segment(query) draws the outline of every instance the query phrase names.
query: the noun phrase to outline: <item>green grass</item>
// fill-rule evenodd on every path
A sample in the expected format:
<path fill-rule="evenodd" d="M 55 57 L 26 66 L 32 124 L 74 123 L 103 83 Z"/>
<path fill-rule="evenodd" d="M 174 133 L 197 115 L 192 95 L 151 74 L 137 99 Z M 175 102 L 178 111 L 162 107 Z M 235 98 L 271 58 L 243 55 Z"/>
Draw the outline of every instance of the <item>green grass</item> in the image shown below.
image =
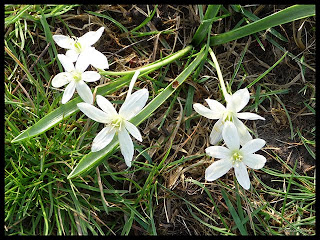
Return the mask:
<path fill-rule="evenodd" d="M 236 29 L 263 18 L 252 13 L 257 7 L 246 7 L 235 5 L 231 8 L 211 8 L 213 19 L 202 10 L 207 9 L 204 5 L 195 6 L 192 12 L 187 6 L 180 9 L 196 15 L 204 25 L 210 23 L 209 33 L 200 28 L 197 39 L 205 38 L 198 48 L 188 44 L 188 39 L 182 29 L 192 26 L 179 20 L 180 28 L 176 28 L 177 20 L 168 21 L 159 32 L 148 28 L 162 6 L 151 6 L 142 20 L 134 24 L 115 6 L 116 11 L 107 4 L 98 11 L 82 5 L 5 5 L 5 72 L 4 76 L 5 108 L 5 188 L 5 232 L 6 236 L 23 235 L 194 235 L 315 235 L 315 126 L 313 121 L 315 116 L 314 58 L 315 48 L 311 46 L 301 55 L 298 49 L 288 52 L 285 34 L 276 26 L 269 31 L 256 32 L 250 43 L 238 39 L 213 48 L 224 78 L 231 92 L 247 86 L 251 94 L 250 103 L 244 110 L 258 113 L 266 118 L 265 122 L 248 123 L 253 135 L 270 138 L 261 154 L 267 158 L 267 165 L 259 170 L 249 170 L 251 188 L 247 192 L 238 184 L 232 170 L 215 182 L 205 182 L 204 171 L 212 161 L 203 150 L 209 146 L 208 138 L 214 122 L 194 113 L 192 104 L 196 102 L 203 104 L 205 98 L 216 99 L 224 104 L 214 64 L 207 53 L 211 40 L 224 41 L 222 34 L 215 36 L 211 33 L 223 33 L 229 22 Z M 56 60 L 56 55 L 63 52 L 51 39 L 58 28 L 64 33 L 83 34 L 89 29 L 77 30 L 89 21 L 76 18 L 78 8 L 85 14 L 90 14 L 93 29 L 103 25 L 109 29 L 98 47 L 109 53 L 119 51 L 119 55 L 113 55 L 108 58 L 111 68 L 101 73 L 109 84 L 98 89 L 118 107 L 123 101 L 130 77 L 136 68 L 141 68 L 143 74 L 136 83 L 135 90 L 147 87 L 150 94 L 147 108 L 132 121 L 138 122 L 144 142 L 135 142 L 135 152 L 132 167 L 127 169 L 121 154 L 116 148 L 101 157 L 98 165 L 71 179 L 67 178 L 82 159 L 89 159 L 92 140 L 103 126 L 75 110 L 68 117 L 60 119 L 48 128 L 45 122 L 44 129 L 33 136 L 20 141 L 12 142 L 21 132 L 35 125 L 51 113 L 61 110 L 62 88 L 58 90 L 51 86 L 52 78 L 63 69 Z M 272 49 L 280 49 L 278 57 L 267 59 L 255 54 L 272 67 L 268 69 L 252 64 L 253 43 L 262 52 L 260 39 L 264 33 Z M 281 85 L 279 70 L 289 58 L 296 75 L 301 71 L 301 81 L 293 85 Z M 279 116 L 288 125 L 284 132 L 271 113 L 272 108 L 277 108 Z M 124 61 L 133 51 L 139 60 L 136 67 L 130 67 L 129 63 Z M 156 37 L 159 33 L 158 48 L 154 51 L 155 40 L 140 42 L 142 38 Z M 287 134 L 285 139 L 275 135 L 270 137 L 266 129 Z M 299 96 L 299 101 L 293 104 L 289 100 L 292 92 Z M 133 45 L 124 50 L 114 42 L 116 38 L 123 45 Z M 313 39 L 313 31 L 306 32 L 305 39 Z M 312 30 L 314 18 L 309 17 L 308 27 Z M 150 56 L 156 52 L 156 63 L 150 62 Z M 233 47 L 228 59 L 222 54 L 229 50 Z M 288 23 L 282 25 L 285 29 L 292 28 Z M 300 163 L 311 165 L 303 169 Z M 306 118 L 310 127 L 303 125 Z M 168 6 L 169 12 L 177 10 Z M 92 88 L 98 85 L 90 82 Z M 49 42 L 47 51 L 43 52 Z"/>

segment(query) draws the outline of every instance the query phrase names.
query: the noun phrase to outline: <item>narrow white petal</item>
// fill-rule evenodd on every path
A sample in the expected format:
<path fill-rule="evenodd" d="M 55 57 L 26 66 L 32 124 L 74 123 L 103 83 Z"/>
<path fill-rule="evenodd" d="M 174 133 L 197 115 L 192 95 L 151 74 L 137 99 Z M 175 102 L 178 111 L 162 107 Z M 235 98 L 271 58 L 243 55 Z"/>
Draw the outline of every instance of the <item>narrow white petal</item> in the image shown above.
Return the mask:
<path fill-rule="evenodd" d="M 245 165 L 243 162 L 240 162 L 238 166 L 235 166 L 234 164 L 234 169 L 236 177 L 239 183 L 244 189 L 248 190 L 250 187 L 250 181 L 246 166 Z"/>
<path fill-rule="evenodd" d="M 241 151 L 245 154 L 251 154 L 261 149 L 266 143 L 266 141 L 262 139 L 253 139 L 249 141 L 241 148 Z"/>
<path fill-rule="evenodd" d="M 125 123 L 125 127 L 132 136 L 141 142 L 142 141 L 142 137 L 140 132 L 138 128 L 134 125 L 128 121 L 124 121 Z"/>
<path fill-rule="evenodd" d="M 88 117 L 94 120 L 95 121 L 102 123 L 108 123 L 110 122 L 108 114 L 107 114 L 101 110 L 94 106 L 88 103 L 82 102 L 77 104 L 78 108 Z"/>
<path fill-rule="evenodd" d="M 100 150 L 104 148 L 111 142 L 114 137 L 115 133 L 115 129 L 109 126 L 108 126 L 104 128 L 97 134 L 97 135 L 94 139 L 92 145 L 91 151 L 94 152 L 100 151 Z"/>
<path fill-rule="evenodd" d="M 93 47 L 90 47 L 87 49 L 82 53 L 79 55 L 85 54 L 85 56 L 90 64 L 94 67 L 98 69 L 108 69 L 109 67 L 108 61 L 106 56 L 97 50 Z"/>
<path fill-rule="evenodd" d="M 118 135 L 120 147 L 121 152 L 124 157 L 126 165 L 129 167 L 131 167 L 131 162 L 133 158 L 134 150 L 134 148 L 132 140 L 129 135 L 126 129 L 122 129 L 124 130 L 118 132 Z"/>
<path fill-rule="evenodd" d="M 75 69 L 76 69 L 81 72 L 84 72 L 88 67 L 90 63 L 89 61 L 89 57 L 87 55 L 87 51 L 85 50 L 84 52 L 80 53 L 80 55 L 78 57 L 77 61 L 75 65 Z"/>
<path fill-rule="evenodd" d="M 242 146 L 247 142 L 253 139 L 249 132 L 245 125 L 244 125 L 242 121 L 240 121 L 237 117 L 233 117 L 233 122 L 234 124 L 237 128 L 239 136 L 241 146 Z"/>
<path fill-rule="evenodd" d="M 52 86 L 58 88 L 65 85 L 65 84 L 69 83 L 73 79 L 71 74 L 67 72 L 63 72 L 58 74 L 52 79 Z"/>
<path fill-rule="evenodd" d="M 89 87 L 84 81 L 80 80 L 80 81 L 76 83 L 76 87 L 77 91 L 80 96 L 86 103 L 93 104 L 93 95 Z"/>
<path fill-rule="evenodd" d="M 232 165 L 231 161 L 230 161 L 226 159 L 221 159 L 223 160 L 216 161 L 209 166 L 205 171 L 205 179 L 208 181 L 213 181 L 219 178 L 225 174 L 231 169 Z"/>
<path fill-rule="evenodd" d="M 77 61 L 79 54 L 80 53 L 78 53 L 73 49 L 71 49 L 67 51 L 65 55 L 73 62 Z"/>
<path fill-rule="evenodd" d="M 68 102 L 70 100 L 74 93 L 75 89 L 75 82 L 73 81 L 71 81 L 67 86 L 65 90 L 64 89 L 64 93 L 62 99 L 62 104 L 64 104 Z"/>
<path fill-rule="evenodd" d="M 63 54 L 58 54 L 58 58 L 64 68 L 66 72 L 70 72 L 75 69 L 74 66 L 74 65 L 70 58 L 69 58 Z"/>
<path fill-rule="evenodd" d="M 132 118 L 141 111 L 141 110 L 145 105 L 148 99 L 149 94 L 148 90 L 144 88 L 145 89 L 141 89 L 135 92 L 127 98 L 121 107 L 119 111 L 119 114 L 127 120 L 129 120 Z"/>
<path fill-rule="evenodd" d="M 258 169 L 262 168 L 265 164 L 266 162 L 266 158 L 263 156 L 259 154 L 248 154 L 243 157 L 243 163 L 247 165 L 249 167 L 253 169 Z"/>
<path fill-rule="evenodd" d="M 218 119 L 222 116 L 223 112 L 220 112 L 212 110 L 206 107 L 201 104 L 197 103 L 193 104 L 193 107 L 196 112 L 205 117 L 209 119 Z"/>
<path fill-rule="evenodd" d="M 130 82 L 128 92 L 126 98 L 127 99 L 131 94 L 134 84 L 136 81 L 140 73 L 140 72 L 138 69 L 134 74 L 131 81 Z"/>
<path fill-rule="evenodd" d="M 228 102 L 227 103 L 227 109 L 231 111 L 238 112 L 244 108 L 248 103 L 250 98 L 250 96 L 249 92 L 247 88 L 245 88 L 237 91 L 230 97 Z"/>
<path fill-rule="evenodd" d="M 106 113 L 111 116 L 113 115 L 117 115 L 117 112 L 113 106 L 111 102 L 102 96 L 101 95 L 97 95 L 96 100 L 99 107 Z"/>
<path fill-rule="evenodd" d="M 231 157 L 231 152 L 228 148 L 221 146 L 211 146 L 205 149 L 206 154 L 212 157 L 217 158 L 223 159 L 223 158 L 227 159 L 227 158 Z"/>
<path fill-rule="evenodd" d="M 59 35 L 52 35 L 53 39 L 56 43 L 56 44 L 62 48 L 68 49 L 72 49 L 74 46 L 75 41 L 71 38 L 69 36 Z"/>
<path fill-rule="evenodd" d="M 101 76 L 98 72 L 92 71 L 85 71 L 87 72 L 83 72 L 82 75 L 82 80 L 88 82 L 94 82 L 100 79 L 101 77 Z"/>
<path fill-rule="evenodd" d="M 226 108 L 219 102 L 215 100 L 209 99 L 205 99 L 205 100 L 212 111 L 217 112 L 224 113 L 222 112 L 226 111 Z"/>
<path fill-rule="evenodd" d="M 85 34 L 82 36 L 78 38 L 78 41 L 81 45 L 86 46 L 90 46 L 97 42 L 101 36 L 104 31 L 104 27 L 100 27 L 97 31 L 90 31 Z"/>
<path fill-rule="evenodd" d="M 222 135 L 225 142 L 227 146 L 230 150 L 237 150 L 240 148 L 240 144 L 238 132 L 236 127 L 232 122 L 228 121 L 226 122 L 225 123 L 222 131 Z"/>
<path fill-rule="evenodd" d="M 210 144 L 213 145 L 217 144 L 218 142 L 222 140 L 222 135 L 223 123 L 222 119 L 219 119 L 214 125 L 212 130 L 210 134 Z"/>
<path fill-rule="evenodd" d="M 256 120 L 261 119 L 259 120 L 264 120 L 266 119 L 262 117 L 257 114 L 248 112 L 243 112 L 241 113 L 237 113 L 236 116 L 241 119 L 252 120 Z"/>

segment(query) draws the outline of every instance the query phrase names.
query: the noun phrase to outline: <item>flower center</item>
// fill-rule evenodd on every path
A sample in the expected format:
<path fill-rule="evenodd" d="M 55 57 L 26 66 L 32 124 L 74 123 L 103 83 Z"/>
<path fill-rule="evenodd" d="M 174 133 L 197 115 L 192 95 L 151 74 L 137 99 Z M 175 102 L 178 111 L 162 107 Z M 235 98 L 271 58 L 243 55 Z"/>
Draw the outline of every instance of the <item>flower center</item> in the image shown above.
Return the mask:
<path fill-rule="evenodd" d="M 72 75 L 74 80 L 77 82 L 79 82 L 82 78 L 82 73 L 78 71 L 72 71 Z"/>
<path fill-rule="evenodd" d="M 111 125 L 116 128 L 121 129 L 123 125 L 124 119 L 122 116 L 118 115 L 116 115 L 115 117 L 114 115 L 113 121 L 112 119 Z"/>
<path fill-rule="evenodd" d="M 76 43 L 74 45 L 77 53 L 81 53 L 83 50 L 83 46 L 81 46 L 80 42 L 76 41 Z"/>
<path fill-rule="evenodd" d="M 229 111 L 226 111 L 223 115 L 223 122 L 230 121 L 234 120 L 233 119 L 233 112 Z"/>
<path fill-rule="evenodd" d="M 240 162 L 242 162 L 243 158 L 242 153 L 239 151 L 234 151 L 232 157 L 232 164 L 236 166 L 237 167 L 238 167 Z"/>

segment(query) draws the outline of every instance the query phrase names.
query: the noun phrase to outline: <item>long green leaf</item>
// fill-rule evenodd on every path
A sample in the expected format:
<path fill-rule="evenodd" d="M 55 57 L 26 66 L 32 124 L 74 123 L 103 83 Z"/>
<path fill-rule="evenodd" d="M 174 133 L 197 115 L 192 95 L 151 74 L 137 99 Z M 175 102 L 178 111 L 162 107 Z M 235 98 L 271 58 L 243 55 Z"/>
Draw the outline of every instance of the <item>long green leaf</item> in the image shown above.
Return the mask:
<path fill-rule="evenodd" d="M 223 188 L 221 188 L 221 192 L 225 201 L 227 206 L 228 206 L 228 209 L 232 216 L 239 230 L 242 235 L 248 235 L 247 231 L 245 229 L 243 224 L 242 224 L 239 216 L 232 204 L 228 197 L 227 193 L 226 192 Z"/>
<path fill-rule="evenodd" d="M 213 46 L 219 45 L 225 43 L 244 37 L 263 30 L 269 29 L 269 28 L 304 18 L 315 15 L 315 5 L 294 5 L 264 18 L 256 21 L 247 25 L 228 32 L 223 33 L 216 36 L 211 37 L 210 41 L 210 45 Z"/>
<path fill-rule="evenodd" d="M 156 97 L 147 105 L 145 107 L 140 113 L 133 118 L 130 122 L 137 126 L 146 119 L 167 99 L 178 89 L 173 87 L 173 82 L 178 82 L 180 86 L 194 70 L 198 65 L 202 59 L 205 55 L 204 50 L 204 46 L 198 55 L 188 67 L 184 69 L 184 71 L 180 73 L 176 79 L 170 84 Z M 67 178 L 70 179 L 80 175 L 88 171 L 99 164 L 114 152 L 118 146 L 119 143 L 117 138 L 114 138 L 105 148 L 97 152 L 91 152 L 82 158 L 80 161 L 72 171 Z"/>
<path fill-rule="evenodd" d="M 142 23 L 130 31 L 130 32 L 134 32 L 138 30 L 147 24 L 153 17 L 157 9 L 158 5 L 155 5 L 154 9 L 150 15 L 150 16 L 145 19 Z"/>
<path fill-rule="evenodd" d="M 212 23 L 219 10 L 221 5 L 208 5 L 204 18 L 193 37 L 192 42 L 192 43 L 194 46 L 198 46 L 203 40 L 207 35 L 208 33 L 209 26 L 213 24 Z"/>
<path fill-rule="evenodd" d="M 12 143 L 27 139 L 36 136 L 45 132 L 53 127 L 63 120 L 79 111 L 76 104 L 82 101 L 80 97 L 76 97 L 76 98 L 61 106 L 41 119 L 35 124 L 17 136 L 12 140 Z M 141 76 L 155 70 L 172 62 L 182 57 L 192 49 L 192 46 L 187 46 L 187 47 L 167 57 L 162 62 L 161 60 L 157 61 L 139 69 L 141 72 Z M 110 94 L 116 91 L 122 87 L 129 83 L 132 75 L 135 71 L 127 71 L 126 75 L 111 83 L 106 86 L 97 89 L 97 94 L 103 95 Z"/>

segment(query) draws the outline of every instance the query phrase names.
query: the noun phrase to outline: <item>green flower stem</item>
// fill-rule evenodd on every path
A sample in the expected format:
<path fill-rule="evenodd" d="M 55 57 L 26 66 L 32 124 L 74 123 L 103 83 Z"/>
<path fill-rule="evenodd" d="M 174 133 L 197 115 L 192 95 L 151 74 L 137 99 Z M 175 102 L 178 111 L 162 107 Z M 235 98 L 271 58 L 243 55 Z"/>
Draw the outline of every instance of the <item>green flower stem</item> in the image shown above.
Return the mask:
<path fill-rule="evenodd" d="M 194 46 L 190 45 L 172 55 L 171 55 L 157 61 L 152 64 L 147 65 L 149 66 L 141 67 L 139 70 L 141 74 L 150 70 L 155 70 L 172 62 L 180 58 L 190 51 L 193 47 Z M 100 74 L 105 76 L 108 75 L 114 76 L 123 75 L 133 74 L 137 71 L 136 70 L 132 70 L 130 71 L 121 72 L 105 71 L 101 71 L 99 72 Z"/>
<path fill-rule="evenodd" d="M 211 48 L 209 46 L 209 50 L 208 50 L 216 67 L 217 72 L 220 83 L 224 97 L 225 99 L 229 94 L 227 92 L 225 84 L 223 78 L 221 70 L 219 66 L 219 64 L 215 55 Z"/>

